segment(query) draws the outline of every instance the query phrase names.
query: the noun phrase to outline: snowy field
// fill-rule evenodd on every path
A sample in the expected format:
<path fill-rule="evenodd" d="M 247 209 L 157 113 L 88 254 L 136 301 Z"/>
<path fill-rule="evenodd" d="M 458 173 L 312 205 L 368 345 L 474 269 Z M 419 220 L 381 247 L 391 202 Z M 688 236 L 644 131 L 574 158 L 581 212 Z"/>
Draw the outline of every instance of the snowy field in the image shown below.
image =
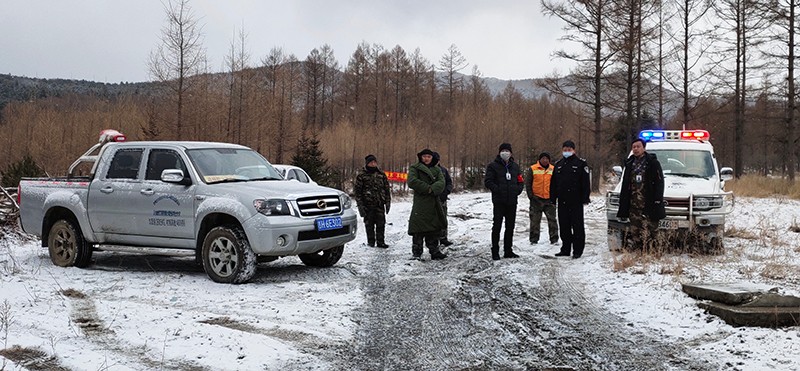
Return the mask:
<path fill-rule="evenodd" d="M 490 261 L 491 202 L 489 193 L 452 194 L 449 207 L 451 246 L 445 261 L 411 260 L 407 221 L 411 206 L 409 199 L 394 200 L 387 222 L 388 250 L 366 247 L 363 229 L 348 247 L 340 263 L 329 269 L 306 268 L 295 256 L 260 265 L 253 282 L 242 285 L 214 284 L 191 259 L 99 253 L 88 269 L 54 267 L 40 242 L 6 234 L 0 240 L 0 365 L 0 370 L 148 370 L 439 369 L 531 369 L 558 366 L 580 369 L 651 369 L 800 370 L 800 327 L 780 329 L 735 328 L 706 313 L 681 291 L 680 283 L 704 281 L 761 283 L 779 287 L 782 293 L 800 296 L 800 234 L 790 229 L 800 223 L 800 201 L 778 199 L 739 199 L 729 221 L 725 255 L 713 256 L 670 255 L 656 259 L 607 251 L 604 197 L 594 196 L 586 210 L 587 244 L 583 259 L 552 258 L 559 245 L 528 244 L 528 200 L 521 196 L 515 234 L 515 250 L 522 258 Z M 658 343 L 658 351 L 673 352 L 663 364 L 659 353 L 633 351 L 649 342 Z M 581 329 L 602 343 L 581 343 Z M 560 345 L 578 356 L 550 355 Z M 550 310 L 546 321 L 536 315 Z M 621 344 L 614 345 L 614 337 L 622 337 Z M 542 241 L 548 235 L 543 222 Z"/>

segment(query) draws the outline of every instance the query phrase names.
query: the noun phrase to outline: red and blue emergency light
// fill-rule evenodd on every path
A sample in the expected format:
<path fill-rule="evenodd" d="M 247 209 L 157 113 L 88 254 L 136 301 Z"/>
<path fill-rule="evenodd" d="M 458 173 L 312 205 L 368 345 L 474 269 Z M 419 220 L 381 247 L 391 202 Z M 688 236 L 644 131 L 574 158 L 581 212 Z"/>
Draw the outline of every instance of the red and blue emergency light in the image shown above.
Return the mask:
<path fill-rule="evenodd" d="M 707 141 L 711 137 L 707 130 L 645 130 L 640 132 L 639 138 L 646 141 L 661 140 L 692 140 Z"/>

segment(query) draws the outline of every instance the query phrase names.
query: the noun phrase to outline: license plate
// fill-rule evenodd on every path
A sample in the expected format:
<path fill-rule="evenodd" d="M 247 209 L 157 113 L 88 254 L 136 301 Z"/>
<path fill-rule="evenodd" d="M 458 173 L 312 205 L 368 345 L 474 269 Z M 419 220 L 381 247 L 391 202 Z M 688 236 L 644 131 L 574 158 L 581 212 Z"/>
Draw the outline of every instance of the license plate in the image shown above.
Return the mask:
<path fill-rule="evenodd" d="M 679 227 L 679 221 L 677 220 L 673 220 L 663 219 L 659 221 L 659 229 L 678 229 Z"/>
<path fill-rule="evenodd" d="M 341 217 L 329 217 L 327 218 L 321 218 L 315 220 L 317 229 L 318 231 L 322 231 L 338 229 L 343 227 Z"/>

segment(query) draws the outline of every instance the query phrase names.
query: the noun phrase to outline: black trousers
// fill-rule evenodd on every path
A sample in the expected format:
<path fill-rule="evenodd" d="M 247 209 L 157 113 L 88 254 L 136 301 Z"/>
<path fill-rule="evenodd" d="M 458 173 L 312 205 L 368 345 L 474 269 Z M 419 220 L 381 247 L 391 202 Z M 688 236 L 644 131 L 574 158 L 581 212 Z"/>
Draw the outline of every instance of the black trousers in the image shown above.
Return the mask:
<path fill-rule="evenodd" d="M 505 218 L 505 228 L 503 246 L 505 252 L 512 252 L 514 230 L 516 214 L 517 204 L 493 203 L 493 213 L 492 238 L 492 251 L 499 251 L 499 246 L 500 232 L 503 226 L 503 222 Z"/>
<path fill-rule="evenodd" d="M 364 221 L 368 244 L 372 245 L 376 243 L 381 244 L 385 242 L 385 222 L 384 206 L 378 207 L 370 207 L 366 209 L 366 215 L 364 215 Z"/>
<path fill-rule="evenodd" d="M 558 208 L 558 219 L 560 230 L 560 235 L 562 242 L 561 253 L 569 255 L 570 253 L 574 256 L 579 257 L 583 254 L 585 243 L 585 230 L 584 223 L 583 204 L 579 203 L 573 203 L 561 202 L 559 199 Z"/>

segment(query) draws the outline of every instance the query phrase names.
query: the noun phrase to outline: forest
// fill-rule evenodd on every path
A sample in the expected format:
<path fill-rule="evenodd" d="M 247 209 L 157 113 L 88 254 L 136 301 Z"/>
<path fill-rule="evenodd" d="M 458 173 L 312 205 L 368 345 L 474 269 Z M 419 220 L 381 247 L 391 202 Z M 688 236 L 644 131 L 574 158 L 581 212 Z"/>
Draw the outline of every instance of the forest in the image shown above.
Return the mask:
<path fill-rule="evenodd" d="M 305 148 L 302 143 L 318 143 L 332 185 L 344 188 L 364 164 L 364 156 L 374 153 L 385 171 L 405 171 L 423 147 L 438 151 L 459 189 L 480 188 L 483 169 L 496 156 L 499 143 L 512 143 L 515 160 L 528 167 L 543 150 L 557 155 L 564 140 L 576 141 L 578 155 L 587 159 L 592 168 L 594 190 L 598 190 L 603 177 L 628 154 L 629 143 L 641 129 L 708 129 L 720 166 L 734 167 L 736 175 L 757 174 L 794 179 L 799 164 L 794 34 L 798 31 L 796 0 L 649 1 L 639 0 L 542 0 L 542 12 L 564 22 L 562 41 L 572 49 L 550 51 L 554 64 L 566 59 L 577 63 L 567 75 L 532 76 L 531 80 L 507 81 L 504 88 L 493 88 L 477 67 L 471 65 L 453 44 L 433 63 L 417 49 L 360 42 L 347 61 L 337 61 L 330 46 L 323 44 L 302 58 L 278 48 L 252 51 L 243 28 L 231 41 L 224 72 L 210 70 L 203 46 L 201 18 L 192 11 L 189 0 L 165 2 L 165 27 L 147 62 L 152 82 L 132 84 L 106 84 L 83 81 L 49 80 L 0 75 L 0 172 L 29 155 L 48 175 L 64 175 L 69 164 L 95 142 L 101 129 L 119 129 L 132 140 L 192 140 L 240 143 L 258 151 L 273 163 L 291 163 Z"/>

